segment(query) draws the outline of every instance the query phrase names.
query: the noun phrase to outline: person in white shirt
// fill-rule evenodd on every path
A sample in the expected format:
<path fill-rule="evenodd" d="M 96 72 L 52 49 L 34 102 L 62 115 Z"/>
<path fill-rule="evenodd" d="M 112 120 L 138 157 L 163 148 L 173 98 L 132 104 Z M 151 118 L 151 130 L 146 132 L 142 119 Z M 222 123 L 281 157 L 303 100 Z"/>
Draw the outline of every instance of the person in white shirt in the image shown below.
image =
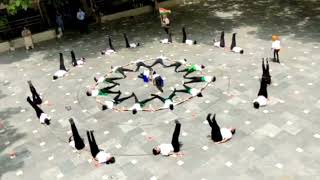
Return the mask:
<path fill-rule="evenodd" d="M 168 44 L 172 43 L 172 34 L 170 33 L 168 33 L 168 38 L 160 40 L 160 43 L 164 44 Z"/>
<path fill-rule="evenodd" d="M 253 101 L 253 104 L 254 108 L 259 109 L 259 107 L 266 106 L 268 101 L 267 84 L 266 80 L 263 77 L 261 80 L 260 89 L 258 93 L 258 97 Z"/>
<path fill-rule="evenodd" d="M 70 117 L 69 122 L 71 126 L 72 135 L 69 139 L 69 144 L 71 147 L 76 149 L 79 150 L 83 149 L 85 146 L 83 138 L 79 135 L 78 131 L 73 119 L 71 118 Z"/>
<path fill-rule="evenodd" d="M 53 80 L 57 80 L 56 79 L 64 77 L 67 73 L 66 66 L 65 68 L 63 54 L 61 53 L 59 53 L 60 57 L 60 67 L 58 71 L 56 71 L 53 77 Z"/>
<path fill-rule="evenodd" d="M 164 80 L 163 79 L 160 75 L 155 72 L 157 71 L 153 71 L 152 79 L 153 83 L 157 88 L 157 89 L 163 93 Z"/>
<path fill-rule="evenodd" d="M 128 77 L 125 75 L 125 72 L 134 72 L 134 70 L 126 68 L 119 66 L 111 66 L 111 72 L 114 73 L 120 73 L 124 78 Z"/>
<path fill-rule="evenodd" d="M 72 49 L 71 54 L 72 64 L 74 67 L 84 65 L 85 63 L 85 58 L 83 57 L 77 59 L 73 50 Z"/>
<path fill-rule="evenodd" d="M 111 164 L 115 163 L 115 159 L 110 153 L 106 153 L 105 151 L 99 149 L 99 148 L 95 140 L 94 136 L 93 131 L 87 131 L 88 142 L 89 142 L 91 154 L 97 162 L 101 164 L 103 163 L 107 164 Z"/>
<path fill-rule="evenodd" d="M 94 89 L 89 90 L 86 92 L 87 96 L 94 96 L 92 97 L 101 96 L 108 96 L 110 94 L 118 94 L 120 93 L 120 89 L 119 91 L 112 91 L 110 90 L 116 86 L 118 85 L 115 84 L 111 86 L 110 86 L 100 89 L 92 88 Z"/>
<path fill-rule="evenodd" d="M 178 68 L 183 65 L 186 65 L 187 64 L 187 60 L 185 59 L 181 60 L 179 60 L 165 67 L 168 67 L 166 68 L 171 67 L 175 67 L 175 72 L 178 72 Z"/>
<path fill-rule="evenodd" d="M 151 68 L 158 64 L 160 64 L 164 67 L 169 67 L 165 64 L 164 64 L 163 60 L 167 60 L 167 58 L 165 57 L 159 57 L 153 62 L 155 63 L 152 63 L 149 67 Z"/>
<path fill-rule="evenodd" d="M 170 21 L 167 15 L 165 13 L 164 15 L 160 15 L 161 21 L 161 25 L 164 29 L 167 35 L 168 33 L 169 35 L 170 29 Z"/>
<path fill-rule="evenodd" d="M 181 128 L 181 123 L 177 120 L 175 120 L 175 127 L 172 138 L 171 144 L 161 144 L 154 148 L 153 149 L 153 153 L 154 155 L 158 155 L 160 154 L 164 156 L 169 156 L 175 153 L 179 153 L 180 151 L 180 147 L 181 145 L 179 141 L 180 130 Z"/>
<path fill-rule="evenodd" d="M 210 125 L 211 129 L 211 139 L 218 144 L 223 143 L 229 141 L 232 137 L 234 133 L 235 135 L 236 129 L 234 128 L 220 128 L 216 121 L 215 116 L 216 118 L 216 114 L 215 113 L 211 119 L 211 115 L 213 114 L 209 113 L 207 116 L 207 120 L 209 125 Z"/>
<path fill-rule="evenodd" d="M 217 47 L 224 48 L 225 46 L 224 31 L 222 31 L 220 37 L 220 41 L 218 41 L 214 40 L 214 47 Z"/>
<path fill-rule="evenodd" d="M 197 41 L 193 40 L 187 39 L 187 35 L 185 29 L 185 27 L 183 27 L 182 30 L 183 36 L 182 43 L 189 45 L 192 45 L 197 44 Z"/>
<path fill-rule="evenodd" d="M 279 52 L 281 48 L 281 46 L 280 41 L 278 36 L 273 35 L 272 38 L 273 43 L 272 41 L 272 47 L 274 58 L 273 58 L 275 62 L 276 62 L 280 63 L 279 56 Z"/>
<path fill-rule="evenodd" d="M 268 58 L 266 58 L 266 67 L 264 63 L 264 58 L 262 58 L 262 71 L 263 71 L 262 75 L 262 79 L 265 79 L 266 82 L 269 86 L 271 83 L 271 78 L 269 70 L 269 67 Z"/>
<path fill-rule="evenodd" d="M 236 33 L 233 33 L 232 38 L 232 44 L 231 42 L 230 50 L 236 53 L 238 53 L 243 54 L 244 52 L 242 48 L 241 47 L 237 47 L 236 44 Z"/>
<path fill-rule="evenodd" d="M 110 55 L 114 53 L 116 53 L 116 52 L 112 44 L 112 41 L 110 35 L 108 38 L 109 49 L 108 47 L 106 50 L 101 51 L 101 54 L 104 55 Z"/>
<path fill-rule="evenodd" d="M 80 8 L 79 7 L 79 11 L 77 13 L 77 17 L 79 25 L 80 33 L 86 32 L 87 34 L 88 32 L 88 30 L 86 20 L 86 15 L 84 11 Z"/>
<path fill-rule="evenodd" d="M 127 48 L 135 48 L 141 45 L 139 44 L 141 43 L 129 43 L 129 41 L 125 32 L 123 35 L 125 39 L 126 47 Z"/>
<path fill-rule="evenodd" d="M 41 124 L 51 125 L 50 124 L 51 117 L 44 113 L 43 110 L 34 103 L 28 95 L 27 100 L 32 107 L 35 111 L 37 116 L 38 117 Z"/>
<path fill-rule="evenodd" d="M 133 114 L 137 114 L 138 111 L 143 111 L 143 109 L 141 108 L 145 107 L 146 104 L 152 100 L 156 98 L 156 97 L 149 98 L 144 100 L 138 100 L 137 96 L 133 93 L 133 96 L 135 100 L 135 104 L 130 108 L 127 110 L 132 111 Z"/>
<path fill-rule="evenodd" d="M 148 69 L 145 69 L 142 74 L 141 72 L 138 76 L 138 78 L 139 78 L 143 79 L 144 83 L 148 83 L 151 75 L 150 73 L 152 72 Z"/>
<path fill-rule="evenodd" d="M 185 84 L 193 83 L 204 82 L 209 82 L 207 83 L 213 82 L 217 79 L 216 78 L 215 76 L 204 76 L 200 77 L 185 77 L 185 79 L 190 79 L 190 81 L 186 82 L 183 83 Z"/>
<path fill-rule="evenodd" d="M 196 96 L 199 97 L 203 97 L 201 90 L 194 88 L 192 88 L 184 84 L 185 85 L 183 85 L 185 89 L 177 90 L 175 91 L 178 92 L 187 93 L 194 97 Z"/>
<path fill-rule="evenodd" d="M 27 81 L 32 95 L 32 100 L 35 104 L 39 105 L 42 104 L 42 100 L 40 96 L 37 92 L 31 81 L 29 81 L 31 80 Z"/>
<path fill-rule="evenodd" d="M 173 102 L 173 98 L 176 94 L 175 95 L 176 89 L 174 89 L 174 91 L 168 96 L 170 97 L 164 98 L 160 96 L 155 94 L 151 94 L 151 96 L 153 96 L 157 98 L 162 102 L 164 103 L 163 107 L 160 109 L 166 109 L 170 108 L 168 109 L 173 110 L 174 108 L 175 103 Z"/>
<path fill-rule="evenodd" d="M 106 101 L 102 102 L 99 100 L 96 101 L 101 104 L 102 104 L 102 110 L 113 109 L 115 105 L 117 105 L 128 99 L 131 99 L 129 98 L 133 97 L 133 92 L 131 95 L 124 97 L 120 98 L 121 94 L 122 94 L 121 91 L 114 97 L 114 99 L 110 101 Z"/>

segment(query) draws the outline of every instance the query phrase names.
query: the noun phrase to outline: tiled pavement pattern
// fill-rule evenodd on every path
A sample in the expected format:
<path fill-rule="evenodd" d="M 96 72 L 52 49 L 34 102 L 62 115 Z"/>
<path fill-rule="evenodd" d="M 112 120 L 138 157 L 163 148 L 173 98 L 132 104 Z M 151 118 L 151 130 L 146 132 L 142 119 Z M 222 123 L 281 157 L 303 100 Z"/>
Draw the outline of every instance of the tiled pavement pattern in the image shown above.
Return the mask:
<path fill-rule="evenodd" d="M 320 116 L 319 85 L 319 29 L 319 4 L 315 1 L 249 1 L 220 0 L 188 5 L 173 9 L 173 33 L 175 42 L 171 45 L 162 45 L 157 41 L 165 36 L 156 17 L 145 15 L 131 19 L 125 19 L 107 24 L 105 29 L 97 28 L 88 35 L 79 37 L 67 37 L 60 41 L 52 41 L 37 45 L 36 50 L 26 53 L 22 48 L 12 53 L 0 55 L 0 108 L 0 177 L 4 180 L 30 179 L 35 180 L 67 179 L 140 180 L 176 180 L 184 179 L 201 180 L 224 179 L 255 180 L 259 179 L 298 180 L 313 180 L 320 179 L 320 126 L 318 121 Z M 118 113 L 109 111 L 101 112 L 93 100 L 85 95 L 86 86 L 92 84 L 94 76 L 103 74 L 112 65 L 122 65 L 138 58 L 151 58 L 162 54 L 174 59 L 187 58 L 190 62 L 207 64 L 206 71 L 218 77 L 217 81 L 210 87 L 205 90 L 203 98 L 196 98 L 178 107 L 173 111 L 164 111 L 153 113 L 140 113 L 134 117 L 130 112 Z M 69 117 L 74 117 L 82 136 L 85 137 L 85 129 L 94 129 L 97 141 L 100 147 L 116 155 L 116 164 L 96 167 L 87 151 L 73 152 L 66 143 L 70 134 L 68 121 Z M 270 39 L 272 32 L 280 34 L 283 47 L 280 53 L 282 64 L 270 63 L 273 83 L 269 88 L 270 102 L 269 106 L 257 110 L 253 109 L 251 102 L 258 91 L 261 72 L 261 58 L 270 56 Z M 181 138 L 183 157 L 154 157 L 151 153 L 152 147 L 159 143 L 170 142 L 174 124 L 172 120 L 181 117 L 182 127 Z M 207 138 L 209 128 L 205 121 L 205 115 L 210 112 L 217 112 L 217 121 L 223 127 L 232 126 L 238 128 L 234 138 L 226 144 L 216 145 Z M 33 110 L 29 106 L 25 99 L 29 92 L 26 81 L 30 78 L 47 103 L 42 108 L 53 117 L 52 125 L 48 127 L 40 125 Z M 131 39 L 142 42 L 142 47 L 135 49 L 119 49 L 117 54 L 110 56 L 100 56 L 98 52 L 106 46 L 105 34 L 111 34 L 116 48 L 124 45 L 121 33 L 126 31 Z M 231 32 L 238 32 L 238 45 L 244 48 L 246 54 L 240 55 L 212 47 L 212 39 L 218 36 L 221 29 L 226 30 L 226 43 L 230 44 Z M 71 69 L 69 76 L 55 82 L 51 82 L 52 74 L 58 69 L 58 55 L 59 51 L 64 51 L 67 67 Z M 155 89 L 128 81 L 122 81 L 120 87 L 122 91 L 135 91 L 141 96 Z M 69 54 L 73 48 L 78 56 L 82 55 L 88 58 L 87 64 L 80 68 L 71 68 Z M 200 43 L 194 47 L 181 44 L 180 28 L 184 23 L 191 39 L 197 39 Z M 168 83 L 181 84 L 180 79 L 167 73 Z M 71 106 L 71 110 L 67 111 L 65 106 Z"/>

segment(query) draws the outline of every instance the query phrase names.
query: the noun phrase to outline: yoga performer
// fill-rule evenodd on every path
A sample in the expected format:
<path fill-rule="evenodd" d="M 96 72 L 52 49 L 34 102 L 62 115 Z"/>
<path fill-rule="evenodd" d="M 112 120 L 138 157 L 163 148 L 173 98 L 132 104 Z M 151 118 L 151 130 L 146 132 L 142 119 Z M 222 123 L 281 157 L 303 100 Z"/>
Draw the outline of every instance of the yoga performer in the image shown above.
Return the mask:
<path fill-rule="evenodd" d="M 176 92 L 187 93 L 193 96 L 193 97 L 197 96 L 199 97 L 203 97 L 202 93 L 200 92 L 202 91 L 195 88 L 188 87 L 188 86 L 184 84 L 185 85 L 183 85 L 185 89 L 177 90 L 176 91 Z"/>
<path fill-rule="evenodd" d="M 236 33 L 233 33 L 232 38 L 232 42 L 230 48 L 230 50 L 236 53 L 238 53 L 243 54 L 244 52 L 242 48 L 236 46 Z"/>
<path fill-rule="evenodd" d="M 162 102 L 164 103 L 163 107 L 160 109 L 166 109 L 170 108 L 168 109 L 173 110 L 174 108 L 175 103 L 173 103 L 173 98 L 176 94 L 175 95 L 176 90 L 174 88 L 174 91 L 168 96 L 170 97 L 164 98 L 160 96 L 155 94 L 151 94 L 151 96 L 153 96 L 157 98 Z"/>
<path fill-rule="evenodd" d="M 175 67 L 175 72 L 179 72 L 178 69 L 180 66 L 185 65 L 187 64 L 187 60 L 185 59 L 181 60 L 179 60 L 165 67 Z"/>
<path fill-rule="evenodd" d="M 50 124 L 51 117 L 44 113 L 43 110 L 34 103 L 28 95 L 27 100 L 31 106 L 32 106 L 35 111 L 38 118 L 41 124 L 51 125 Z"/>
<path fill-rule="evenodd" d="M 185 29 L 185 27 L 182 28 L 183 38 L 182 43 L 189 45 L 192 45 L 197 44 L 197 41 L 193 40 L 187 39 L 187 35 Z"/>
<path fill-rule="evenodd" d="M 124 77 L 118 77 L 112 78 L 100 77 L 98 80 L 95 76 L 94 79 L 94 80 L 97 84 L 104 83 L 110 83 L 116 85 L 120 85 L 119 83 L 115 82 L 117 80 L 124 79 Z"/>
<path fill-rule="evenodd" d="M 276 62 L 280 63 L 279 56 L 279 52 L 281 48 L 279 37 L 275 35 L 273 35 L 272 38 L 272 48 L 271 48 L 273 51 L 273 58 L 274 62 Z"/>
<path fill-rule="evenodd" d="M 111 66 L 111 71 L 114 73 L 118 73 L 122 74 L 124 78 L 128 77 L 125 75 L 126 70 L 128 72 L 134 72 L 134 70 L 126 68 L 119 66 Z"/>
<path fill-rule="evenodd" d="M 56 79 L 64 77 L 67 73 L 67 71 L 65 67 L 64 62 L 63 54 L 61 53 L 59 53 L 60 57 L 60 67 L 58 71 L 56 71 L 53 77 L 53 80 L 57 80 Z"/>
<path fill-rule="evenodd" d="M 135 114 L 139 111 L 142 111 L 142 108 L 150 101 L 156 98 L 157 97 L 154 97 L 147 99 L 139 101 L 136 95 L 133 93 L 133 96 L 135 100 L 135 104 L 130 108 L 129 107 L 129 111 L 132 111 L 133 114 Z"/>
<path fill-rule="evenodd" d="M 154 148 L 153 149 L 153 153 L 154 155 L 158 155 L 160 154 L 164 156 L 169 156 L 180 152 L 180 147 L 181 145 L 179 141 L 180 130 L 181 128 L 181 123 L 177 120 L 175 120 L 175 127 L 172 138 L 171 144 L 161 144 Z"/>
<path fill-rule="evenodd" d="M 134 96 L 132 95 L 134 94 L 128 95 L 130 96 L 120 98 L 120 97 L 122 93 L 121 92 L 117 95 L 116 95 L 114 99 L 110 101 L 105 101 L 103 102 L 99 100 L 96 101 L 102 105 L 102 110 L 111 109 L 113 109 L 114 106 L 119 104 L 124 101 Z"/>
<path fill-rule="evenodd" d="M 88 142 L 89 142 L 91 154 L 93 158 L 97 161 L 99 162 L 97 163 L 103 164 L 101 163 L 111 164 L 115 163 L 115 159 L 110 153 L 106 153 L 104 150 L 100 150 L 97 144 L 96 143 L 92 129 L 89 133 L 89 131 L 87 131 Z"/>
<path fill-rule="evenodd" d="M 101 51 L 101 54 L 104 55 L 110 55 L 114 53 L 116 53 L 116 52 L 112 44 L 112 41 L 110 35 L 108 38 L 109 49 L 108 47 L 106 50 Z"/>
<path fill-rule="evenodd" d="M 218 41 L 214 40 L 214 45 L 215 47 L 219 47 L 224 48 L 225 47 L 224 32 L 225 31 L 222 31 L 220 37 L 220 41 Z"/>
<path fill-rule="evenodd" d="M 266 82 L 269 86 L 271 83 L 271 78 L 269 70 L 269 67 L 268 58 L 266 58 L 266 67 L 264 63 L 264 58 L 262 58 L 262 71 L 263 71 L 262 75 L 262 79 L 265 79 Z"/>
<path fill-rule="evenodd" d="M 188 65 L 185 69 L 177 71 L 178 72 L 185 72 L 187 73 L 183 76 L 185 77 L 191 73 L 197 71 L 202 71 L 205 67 L 204 65 L 192 64 L 193 65 Z"/>
<path fill-rule="evenodd" d="M 78 131 L 73 119 L 71 117 L 69 120 L 71 127 L 72 135 L 69 139 L 69 144 L 71 147 L 76 149 L 79 150 L 83 149 L 85 146 L 83 138 L 79 135 Z"/>
<path fill-rule="evenodd" d="M 172 43 L 172 37 L 171 33 L 166 34 L 168 35 L 168 38 L 160 40 L 160 43 L 164 44 L 168 44 Z"/>
<path fill-rule="evenodd" d="M 27 81 L 32 95 L 32 100 L 35 104 L 39 105 L 42 104 L 42 100 L 40 96 L 37 92 L 31 81 L 29 81 L 31 80 Z"/>
<path fill-rule="evenodd" d="M 101 96 L 108 96 L 110 94 L 118 94 L 120 93 L 120 89 L 119 91 L 110 91 L 112 90 L 109 90 L 113 88 L 118 85 L 114 84 L 113 86 L 109 86 L 101 89 L 94 89 L 90 91 L 89 89 L 86 93 L 87 95 L 88 96 L 94 96 L 92 97 Z"/>
<path fill-rule="evenodd" d="M 258 93 L 258 97 L 253 101 L 253 104 L 254 108 L 259 109 L 259 107 L 266 106 L 268 101 L 267 84 L 266 79 L 262 78 L 261 80 L 260 89 Z"/>
<path fill-rule="evenodd" d="M 209 82 L 207 83 L 213 82 L 217 79 L 216 78 L 215 76 L 204 76 L 200 77 L 185 77 L 185 79 L 190 79 L 190 81 L 186 82 L 183 83 L 185 84 L 193 83 L 204 82 Z"/>
<path fill-rule="evenodd" d="M 214 114 L 212 118 L 210 118 L 212 114 L 210 112 L 207 116 L 207 120 L 211 128 L 211 139 L 217 144 L 224 143 L 228 141 L 232 138 L 233 134 L 235 134 L 236 130 L 235 128 L 220 128 L 218 124 L 217 123 L 215 118 L 216 114 Z"/>
<path fill-rule="evenodd" d="M 74 51 L 73 50 L 71 51 L 72 65 L 75 67 L 81 65 L 83 65 L 85 62 L 85 58 L 83 57 L 79 58 L 81 59 L 76 59 L 76 57 Z"/>
<path fill-rule="evenodd" d="M 149 66 L 151 68 L 158 64 L 160 64 L 164 67 L 168 67 L 168 66 L 164 64 L 163 60 L 167 60 L 169 58 L 161 56 L 159 58 L 158 56 L 154 63 Z"/>
<path fill-rule="evenodd" d="M 136 66 L 135 72 L 139 71 L 139 70 L 141 66 L 144 67 L 149 68 L 147 69 L 151 70 L 151 67 L 147 65 L 141 60 L 138 60 L 135 62 Z"/>
<path fill-rule="evenodd" d="M 141 43 L 129 43 L 129 41 L 127 37 L 126 33 L 122 34 L 124 35 L 126 46 L 126 48 L 135 48 L 141 45 L 139 44 Z"/>
<path fill-rule="evenodd" d="M 152 78 L 153 82 L 153 83 L 157 88 L 157 89 L 163 93 L 163 91 L 164 81 L 162 77 L 154 71 L 153 72 Z"/>
<path fill-rule="evenodd" d="M 149 69 L 145 69 L 142 74 L 141 72 L 139 76 L 138 74 L 138 78 L 144 79 L 142 80 L 146 83 L 148 83 L 150 78 L 151 73 L 150 75 L 151 71 L 150 73 Z"/>

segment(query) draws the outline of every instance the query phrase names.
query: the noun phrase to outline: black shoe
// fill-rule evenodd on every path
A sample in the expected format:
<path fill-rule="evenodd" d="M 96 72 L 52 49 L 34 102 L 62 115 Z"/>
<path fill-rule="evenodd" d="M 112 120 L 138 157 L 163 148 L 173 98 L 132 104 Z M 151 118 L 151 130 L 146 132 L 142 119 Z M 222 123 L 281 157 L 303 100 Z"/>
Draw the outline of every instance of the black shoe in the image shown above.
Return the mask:
<path fill-rule="evenodd" d="M 69 120 L 70 124 L 74 124 L 73 118 L 70 118 Z"/>
<path fill-rule="evenodd" d="M 97 78 L 95 77 L 94 76 L 94 81 L 97 82 L 98 82 Z"/>
<path fill-rule="evenodd" d="M 216 77 L 214 76 L 212 80 L 212 82 L 215 82 L 216 81 Z"/>
<path fill-rule="evenodd" d="M 176 124 L 181 124 L 179 120 L 177 119 L 175 120 L 174 120 Z"/>

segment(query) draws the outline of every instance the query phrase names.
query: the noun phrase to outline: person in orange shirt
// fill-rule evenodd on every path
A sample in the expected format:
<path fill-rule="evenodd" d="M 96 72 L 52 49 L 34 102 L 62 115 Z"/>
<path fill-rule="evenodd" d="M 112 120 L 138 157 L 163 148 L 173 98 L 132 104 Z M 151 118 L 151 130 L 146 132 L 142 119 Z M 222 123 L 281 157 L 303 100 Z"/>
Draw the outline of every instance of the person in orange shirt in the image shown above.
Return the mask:
<path fill-rule="evenodd" d="M 273 51 L 273 56 L 274 62 L 276 62 L 280 63 L 279 56 L 279 52 L 281 48 L 281 46 L 280 41 L 278 36 L 274 35 L 272 35 L 272 48 L 271 48 Z"/>

